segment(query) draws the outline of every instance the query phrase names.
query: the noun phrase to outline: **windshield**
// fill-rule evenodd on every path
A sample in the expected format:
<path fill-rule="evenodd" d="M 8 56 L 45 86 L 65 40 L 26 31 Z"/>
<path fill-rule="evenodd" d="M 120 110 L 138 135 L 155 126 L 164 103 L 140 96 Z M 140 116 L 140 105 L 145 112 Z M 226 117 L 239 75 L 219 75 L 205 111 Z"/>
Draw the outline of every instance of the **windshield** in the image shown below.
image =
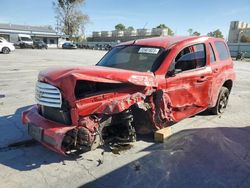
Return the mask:
<path fill-rule="evenodd" d="M 123 69 L 128 70 L 140 71 L 141 72 L 155 71 L 159 66 L 166 54 L 167 53 L 163 53 L 166 52 L 163 48 L 155 47 L 149 47 L 134 45 L 130 45 L 132 46 L 119 46 L 114 48 L 104 56 L 101 60 L 97 65 L 98 66 L 110 67 Z"/>
<path fill-rule="evenodd" d="M 21 37 L 21 41 L 32 41 L 30 38 L 26 37 Z"/>
<path fill-rule="evenodd" d="M 3 42 L 9 42 L 4 38 L 0 37 L 0 41 Z"/>

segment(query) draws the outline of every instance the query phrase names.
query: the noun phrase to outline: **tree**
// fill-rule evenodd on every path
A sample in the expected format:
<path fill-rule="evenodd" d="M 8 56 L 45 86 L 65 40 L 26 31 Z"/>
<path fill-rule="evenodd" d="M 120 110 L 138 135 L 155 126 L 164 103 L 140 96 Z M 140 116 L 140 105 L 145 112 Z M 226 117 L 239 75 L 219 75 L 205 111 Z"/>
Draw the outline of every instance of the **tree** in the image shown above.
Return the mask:
<path fill-rule="evenodd" d="M 129 31 L 133 31 L 134 29 L 134 27 L 130 26 L 126 29 Z"/>
<path fill-rule="evenodd" d="M 193 30 L 194 29 L 190 28 L 186 31 L 190 34 L 188 35 L 191 36 L 193 35 Z"/>
<path fill-rule="evenodd" d="M 120 31 L 124 31 L 126 29 L 125 25 L 124 25 L 120 23 L 116 25 L 115 28 L 116 30 Z"/>
<path fill-rule="evenodd" d="M 156 27 L 157 28 L 164 29 L 168 29 L 168 35 L 173 36 L 174 34 L 172 30 L 167 26 L 165 24 L 161 24 Z"/>
<path fill-rule="evenodd" d="M 242 37 L 241 35 L 240 42 L 246 43 L 250 43 L 250 37 L 248 37 L 244 35 Z"/>
<path fill-rule="evenodd" d="M 70 38 L 75 37 L 79 34 L 80 30 L 83 30 L 85 24 L 88 22 L 89 18 L 87 15 L 83 14 L 81 10 L 80 11 L 81 6 L 85 3 L 85 0 L 56 0 L 53 4 L 56 14 L 57 25 L 57 29 L 63 33 L 67 35 L 69 35 Z"/>
<path fill-rule="evenodd" d="M 200 33 L 196 31 L 191 34 L 194 36 L 200 36 Z"/>
<path fill-rule="evenodd" d="M 212 32 L 210 32 L 206 35 L 209 36 L 219 38 L 223 38 L 224 37 L 222 33 L 219 29 L 216 30 Z"/>
<path fill-rule="evenodd" d="M 200 33 L 196 31 L 194 31 L 194 33 L 192 28 L 190 28 L 186 31 L 189 33 L 189 36 L 200 36 Z"/>
<path fill-rule="evenodd" d="M 157 28 L 162 28 L 160 29 L 168 28 L 165 24 L 161 24 L 156 27 Z"/>

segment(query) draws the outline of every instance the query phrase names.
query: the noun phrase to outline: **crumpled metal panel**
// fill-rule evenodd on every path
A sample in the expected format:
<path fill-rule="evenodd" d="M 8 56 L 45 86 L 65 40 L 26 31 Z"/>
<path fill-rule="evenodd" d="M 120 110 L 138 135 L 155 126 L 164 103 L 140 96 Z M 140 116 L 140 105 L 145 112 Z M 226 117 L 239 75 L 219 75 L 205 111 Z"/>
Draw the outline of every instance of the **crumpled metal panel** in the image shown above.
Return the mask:
<path fill-rule="evenodd" d="M 75 107 L 75 102 L 76 100 L 74 92 L 75 86 L 77 80 L 83 80 L 99 82 L 110 83 L 130 83 L 134 85 L 149 87 L 157 87 L 157 82 L 153 73 L 151 72 L 139 72 L 112 68 L 93 66 L 95 67 L 74 68 L 76 69 L 70 68 L 46 69 L 48 70 L 41 71 L 37 79 L 42 82 L 46 82 L 57 87 L 61 89 L 61 92 L 65 100 L 69 101 L 70 107 Z"/>
<path fill-rule="evenodd" d="M 116 96 L 115 97 L 112 93 L 110 94 L 106 94 L 106 97 L 103 97 L 100 101 L 100 97 L 98 101 L 94 96 L 92 100 L 90 99 L 85 99 L 79 100 L 76 104 L 79 114 L 83 116 L 95 113 L 97 113 L 109 115 L 121 112 L 127 109 L 134 104 L 141 101 L 145 100 L 146 96 L 145 94 L 138 92 L 131 94 L 120 94 Z"/>

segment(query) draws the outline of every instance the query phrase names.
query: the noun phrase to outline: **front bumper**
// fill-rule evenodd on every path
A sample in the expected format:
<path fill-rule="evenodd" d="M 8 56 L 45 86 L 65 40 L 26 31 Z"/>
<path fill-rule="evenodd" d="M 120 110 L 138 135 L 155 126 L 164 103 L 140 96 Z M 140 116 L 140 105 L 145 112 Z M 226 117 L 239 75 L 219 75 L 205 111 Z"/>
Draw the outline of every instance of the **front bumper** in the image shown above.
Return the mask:
<path fill-rule="evenodd" d="M 22 121 L 24 125 L 28 126 L 29 131 L 29 135 L 41 143 L 45 146 L 54 151 L 62 154 L 65 155 L 65 151 L 62 147 L 62 142 L 64 137 L 66 133 L 67 132 L 75 128 L 75 126 L 70 126 L 51 121 L 43 117 L 38 113 L 38 109 L 36 105 L 34 105 L 34 106 L 27 110 L 22 113 Z"/>

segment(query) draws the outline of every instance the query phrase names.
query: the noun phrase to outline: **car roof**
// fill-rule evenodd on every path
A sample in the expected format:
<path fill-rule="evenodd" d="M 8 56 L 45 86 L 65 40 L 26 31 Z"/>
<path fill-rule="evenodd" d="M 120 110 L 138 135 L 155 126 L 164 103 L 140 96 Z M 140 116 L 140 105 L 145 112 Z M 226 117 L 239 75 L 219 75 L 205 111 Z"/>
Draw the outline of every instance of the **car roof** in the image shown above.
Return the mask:
<path fill-rule="evenodd" d="M 164 37 L 156 37 L 150 38 L 140 39 L 133 41 L 126 42 L 118 44 L 117 46 L 124 45 L 134 45 L 151 46 L 160 47 L 164 48 L 168 48 L 173 45 L 177 43 L 188 41 L 190 42 L 195 41 L 203 42 L 209 39 L 216 40 L 222 40 L 216 38 L 205 36 L 166 36 Z"/>

